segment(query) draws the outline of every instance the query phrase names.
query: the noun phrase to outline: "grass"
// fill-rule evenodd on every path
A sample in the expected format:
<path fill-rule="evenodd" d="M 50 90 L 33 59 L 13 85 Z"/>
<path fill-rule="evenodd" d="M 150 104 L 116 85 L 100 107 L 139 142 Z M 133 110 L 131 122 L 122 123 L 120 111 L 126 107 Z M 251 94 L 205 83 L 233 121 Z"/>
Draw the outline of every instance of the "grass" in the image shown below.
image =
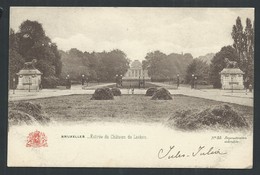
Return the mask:
<path fill-rule="evenodd" d="M 20 101 L 21 102 L 9 102 L 9 114 L 8 118 L 10 127 L 12 125 L 16 125 L 24 123 L 29 124 L 35 123 L 46 124 L 50 121 L 50 119 L 49 117 L 45 115 L 44 111 L 42 109 L 41 105 L 40 105 L 36 103 Z"/>
<path fill-rule="evenodd" d="M 64 96 L 41 99 L 30 100 L 30 102 L 37 103 L 41 104 L 42 108 L 48 115 L 52 121 L 63 122 L 77 122 L 81 123 L 96 122 L 104 121 L 105 122 L 156 122 L 163 123 L 167 121 L 175 112 L 179 110 L 196 109 L 203 107 L 208 107 L 215 105 L 224 104 L 220 102 L 193 97 L 191 97 L 180 95 L 176 95 L 173 100 L 165 100 L 155 101 L 150 99 L 152 98 L 142 95 L 128 95 L 116 96 L 114 100 L 90 100 L 91 95 L 72 95 L 70 96 Z M 230 104 L 232 107 L 243 114 L 248 122 L 248 123 L 252 125 L 253 115 L 253 108 L 234 104 Z"/>
<path fill-rule="evenodd" d="M 189 110 L 185 110 L 176 112 L 167 122 L 166 125 L 170 127 L 175 128 L 182 130 L 196 130 L 209 129 L 218 130 L 225 129 L 234 130 L 248 129 L 249 127 L 248 121 L 246 119 L 243 114 L 239 112 L 231 106 L 228 104 L 222 104 L 218 105 L 214 105 L 209 107 L 203 107 L 199 109 Z"/>

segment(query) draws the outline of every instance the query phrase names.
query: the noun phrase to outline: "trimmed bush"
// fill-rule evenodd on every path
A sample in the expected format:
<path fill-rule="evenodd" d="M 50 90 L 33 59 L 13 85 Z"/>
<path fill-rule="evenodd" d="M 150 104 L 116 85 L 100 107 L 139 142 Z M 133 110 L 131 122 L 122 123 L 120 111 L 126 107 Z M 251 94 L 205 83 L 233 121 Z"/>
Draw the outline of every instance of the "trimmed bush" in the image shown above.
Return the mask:
<path fill-rule="evenodd" d="M 121 96 L 121 92 L 119 88 L 114 87 L 111 89 L 114 96 Z"/>
<path fill-rule="evenodd" d="M 166 122 L 168 126 L 177 128 L 185 130 L 212 129 L 217 129 L 221 128 L 226 129 L 247 128 L 249 127 L 249 125 L 244 116 L 243 116 L 231 106 L 226 104 L 221 104 L 223 105 L 217 105 L 209 107 L 205 109 L 200 110 L 198 109 L 179 111 L 176 112 L 173 117 L 169 118 L 170 119 Z"/>
<path fill-rule="evenodd" d="M 170 93 L 167 89 L 163 88 L 158 89 L 154 94 L 153 93 L 152 100 L 172 100 L 172 97 Z"/>
<path fill-rule="evenodd" d="M 152 88 L 147 89 L 145 96 L 153 96 L 154 94 L 157 90 L 158 89 L 154 87 L 150 87 Z"/>
<path fill-rule="evenodd" d="M 9 111 L 8 120 L 10 125 L 17 125 L 22 124 L 24 123 L 28 125 L 34 123 L 47 124 L 50 120 L 50 118 L 46 116 L 43 110 L 42 109 L 41 105 L 32 103 L 30 102 L 19 102 L 17 103 L 9 103 Z"/>
<path fill-rule="evenodd" d="M 106 88 L 97 88 L 92 96 L 91 100 L 110 100 L 114 99 L 114 98 L 112 90 L 108 89 L 110 88 L 104 87 Z"/>

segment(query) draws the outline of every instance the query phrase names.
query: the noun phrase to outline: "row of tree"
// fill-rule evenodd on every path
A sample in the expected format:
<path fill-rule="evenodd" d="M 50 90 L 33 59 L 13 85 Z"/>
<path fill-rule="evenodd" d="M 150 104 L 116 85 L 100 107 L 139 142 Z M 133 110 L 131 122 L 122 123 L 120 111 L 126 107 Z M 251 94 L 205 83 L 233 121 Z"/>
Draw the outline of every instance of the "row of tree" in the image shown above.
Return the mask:
<path fill-rule="evenodd" d="M 168 55 L 157 50 L 157 51 L 147 53 L 145 60 L 141 63 L 143 64 L 143 68 L 148 70 L 148 75 L 151 77 L 152 81 L 163 81 L 168 80 L 175 79 L 178 73 L 181 77 L 185 77 L 186 73 L 186 69 L 188 65 L 192 62 L 193 58 L 191 54 L 189 53 L 182 54 L 172 53 Z"/>
<path fill-rule="evenodd" d="M 127 58 L 125 53 L 120 50 L 116 49 L 109 52 L 104 51 L 102 52 L 91 52 L 93 53 L 79 51 L 78 49 L 74 48 L 66 52 L 60 51 L 62 63 L 63 64 L 62 75 L 64 77 L 69 74 L 72 79 L 80 81 L 82 74 L 90 81 L 115 81 L 116 75 L 124 75 L 127 71 L 129 67 L 130 60 Z"/>

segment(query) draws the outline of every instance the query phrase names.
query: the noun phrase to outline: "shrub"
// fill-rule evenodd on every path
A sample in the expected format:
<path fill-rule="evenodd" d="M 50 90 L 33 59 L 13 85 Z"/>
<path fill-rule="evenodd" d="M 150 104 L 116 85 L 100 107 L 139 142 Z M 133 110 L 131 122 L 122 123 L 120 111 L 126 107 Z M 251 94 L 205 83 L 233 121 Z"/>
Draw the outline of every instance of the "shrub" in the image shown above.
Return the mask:
<path fill-rule="evenodd" d="M 106 88 L 97 88 L 92 96 L 91 100 L 110 100 L 114 99 L 113 93 L 112 92 L 109 88 L 105 87 Z"/>
<path fill-rule="evenodd" d="M 57 83 L 58 83 L 57 86 L 66 86 L 67 84 L 67 80 L 63 77 L 59 77 Z"/>
<path fill-rule="evenodd" d="M 158 89 L 154 87 L 150 87 L 152 88 L 147 89 L 145 96 L 153 96 L 154 94 L 157 90 Z"/>
<path fill-rule="evenodd" d="M 114 87 L 111 89 L 114 96 L 121 96 L 121 92 L 119 88 Z"/>
<path fill-rule="evenodd" d="M 167 89 L 163 88 L 158 89 L 154 94 L 153 93 L 152 100 L 171 100 L 172 98 L 171 94 L 170 93 Z"/>
<path fill-rule="evenodd" d="M 229 105 L 225 104 L 221 104 L 223 105 L 218 105 L 209 107 L 205 109 L 200 110 L 198 109 L 179 111 L 176 112 L 173 117 L 169 118 L 167 125 L 181 129 L 187 130 L 208 129 L 217 129 L 221 128 L 225 129 L 246 128 L 250 127 L 249 126 L 249 125 L 244 116 L 243 116 L 237 111 Z"/>
<path fill-rule="evenodd" d="M 43 77 L 42 80 L 41 84 L 42 82 L 42 87 L 45 88 L 56 88 L 59 84 L 59 79 L 57 77 L 53 76 L 48 76 L 50 77 Z"/>
<path fill-rule="evenodd" d="M 10 125 L 16 125 L 25 123 L 26 124 L 31 124 L 35 122 L 37 122 L 41 124 L 45 124 L 49 122 L 50 120 L 50 118 L 46 116 L 43 110 L 42 109 L 41 105 L 32 103 L 30 102 L 20 102 L 16 103 L 9 103 L 9 111 L 8 120 Z"/>

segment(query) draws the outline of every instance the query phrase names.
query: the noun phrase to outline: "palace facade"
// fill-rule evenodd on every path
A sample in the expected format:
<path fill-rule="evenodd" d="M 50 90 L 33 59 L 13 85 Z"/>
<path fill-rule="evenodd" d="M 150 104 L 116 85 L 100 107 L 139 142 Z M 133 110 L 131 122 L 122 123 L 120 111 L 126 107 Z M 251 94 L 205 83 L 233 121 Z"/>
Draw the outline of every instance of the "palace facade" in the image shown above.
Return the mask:
<path fill-rule="evenodd" d="M 133 61 L 130 67 L 123 77 L 122 80 L 122 86 L 124 87 L 135 88 L 133 87 L 140 88 L 145 88 L 146 81 L 147 82 L 151 81 L 151 79 L 148 75 L 148 70 L 144 70 L 142 67 L 142 63 L 140 61 L 136 60 L 134 61 Z"/>
<path fill-rule="evenodd" d="M 148 80 L 152 79 L 148 76 L 148 70 L 143 70 L 141 62 L 137 60 L 133 61 L 130 67 L 126 73 L 123 78 L 123 80 L 134 80 L 134 79 L 138 80 L 139 78 L 142 79 Z"/>

